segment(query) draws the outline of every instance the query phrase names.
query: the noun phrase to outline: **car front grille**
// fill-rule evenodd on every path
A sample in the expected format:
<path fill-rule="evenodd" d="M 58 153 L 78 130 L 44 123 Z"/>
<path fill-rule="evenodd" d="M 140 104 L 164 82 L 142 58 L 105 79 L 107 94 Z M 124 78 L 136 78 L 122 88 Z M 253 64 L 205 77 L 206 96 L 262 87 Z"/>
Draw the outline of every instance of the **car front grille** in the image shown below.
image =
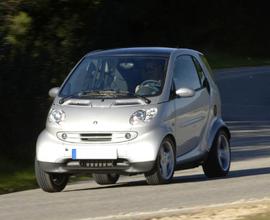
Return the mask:
<path fill-rule="evenodd" d="M 111 142 L 112 138 L 112 134 L 110 133 L 81 133 L 80 136 L 81 141 L 84 142 L 84 141 L 87 142 Z"/>
<path fill-rule="evenodd" d="M 129 132 L 59 132 L 57 133 L 57 137 L 61 140 L 65 142 L 74 143 L 80 143 L 84 144 L 85 143 L 89 144 L 93 143 L 117 143 L 122 142 L 129 141 L 137 137 L 137 132 L 133 132 L 127 131 Z"/>

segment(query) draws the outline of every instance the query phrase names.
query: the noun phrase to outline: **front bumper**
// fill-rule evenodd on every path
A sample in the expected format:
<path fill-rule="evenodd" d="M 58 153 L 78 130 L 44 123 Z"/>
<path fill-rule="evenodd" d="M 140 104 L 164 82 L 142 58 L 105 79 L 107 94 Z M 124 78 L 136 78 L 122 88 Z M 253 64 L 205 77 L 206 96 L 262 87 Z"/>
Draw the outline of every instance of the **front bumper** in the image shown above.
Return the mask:
<path fill-rule="evenodd" d="M 39 167 L 44 171 L 48 173 L 65 173 L 69 174 L 84 173 L 107 173 L 126 174 L 130 174 L 134 173 L 134 174 L 147 172 L 151 170 L 153 168 L 155 161 L 144 162 L 136 163 L 126 163 L 126 164 L 122 161 L 119 163 L 117 163 L 117 160 L 113 161 L 109 161 L 101 160 L 97 161 L 91 160 L 79 160 L 73 161 L 67 160 L 66 162 L 60 163 L 41 162 L 39 161 L 37 162 Z M 105 164 L 109 164 L 110 165 L 105 165 Z"/>
<path fill-rule="evenodd" d="M 119 143 L 107 143 L 97 144 L 93 143 L 89 144 L 69 143 L 61 141 L 55 136 L 45 130 L 39 135 L 36 148 L 36 157 L 44 170 L 48 172 L 64 172 L 68 173 L 87 172 L 107 172 L 117 171 L 127 173 L 135 173 L 146 172 L 151 170 L 156 159 L 160 144 L 167 133 L 161 128 L 156 128 L 142 134 L 139 134 L 136 139 L 127 142 Z M 109 167 L 99 167 L 98 169 L 91 167 L 73 167 L 67 166 L 67 163 L 71 161 L 85 161 L 83 160 L 96 161 L 112 161 L 116 162 L 120 160 L 127 161 L 128 166 L 116 166 L 108 168 Z M 78 153 L 79 152 L 81 157 L 77 158 L 73 158 L 74 147 Z M 107 152 L 115 152 L 112 154 Z M 87 152 L 89 151 L 93 154 Z"/>

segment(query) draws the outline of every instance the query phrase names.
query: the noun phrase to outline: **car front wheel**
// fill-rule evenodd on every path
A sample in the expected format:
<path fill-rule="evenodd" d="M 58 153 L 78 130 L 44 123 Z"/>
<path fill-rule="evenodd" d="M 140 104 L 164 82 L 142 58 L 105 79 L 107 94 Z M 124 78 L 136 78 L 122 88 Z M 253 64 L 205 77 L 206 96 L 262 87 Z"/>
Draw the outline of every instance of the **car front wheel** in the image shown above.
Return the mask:
<path fill-rule="evenodd" d="M 152 171 L 148 172 L 150 173 L 145 173 L 146 180 L 148 184 L 152 185 L 163 184 L 171 182 L 174 173 L 175 163 L 175 158 L 174 145 L 170 138 L 165 138 L 162 142 L 160 147 L 155 165 Z"/>
<path fill-rule="evenodd" d="M 231 152 L 229 139 L 227 134 L 224 130 L 220 130 L 222 131 L 219 131 L 215 138 L 207 159 L 203 164 L 203 169 L 206 176 L 210 178 L 226 176 L 228 173 L 230 168 L 231 160 Z"/>
<path fill-rule="evenodd" d="M 41 189 L 46 192 L 59 192 L 63 190 L 67 184 L 69 177 L 69 176 L 65 174 L 61 174 L 47 173 L 43 171 L 39 165 L 37 160 L 35 160 L 35 173 L 37 182 Z"/>

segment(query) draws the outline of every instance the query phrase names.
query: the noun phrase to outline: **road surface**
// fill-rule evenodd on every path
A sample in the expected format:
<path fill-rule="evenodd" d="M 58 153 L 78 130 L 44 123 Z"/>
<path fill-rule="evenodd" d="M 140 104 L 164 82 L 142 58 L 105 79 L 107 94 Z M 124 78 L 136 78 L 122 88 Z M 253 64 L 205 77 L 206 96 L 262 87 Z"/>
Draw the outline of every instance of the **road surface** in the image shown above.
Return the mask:
<path fill-rule="evenodd" d="M 220 70 L 216 74 L 216 79 L 221 91 L 223 106 L 223 116 L 230 126 L 232 133 L 232 157 L 233 161 L 230 174 L 227 178 L 209 180 L 204 176 L 201 167 L 190 170 L 176 171 L 172 184 L 167 185 L 151 186 L 147 185 L 143 176 L 122 177 L 117 185 L 105 186 L 99 186 L 91 180 L 69 185 L 64 192 L 51 194 L 43 192 L 39 189 L 3 195 L 0 196 L 0 220 L 23 219 L 27 220 L 60 219 L 128 219 L 132 218 L 143 219 L 168 211 L 189 209 L 195 206 L 204 206 L 222 203 L 228 203 L 240 200 L 255 199 L 270 197 L 270 67 L 260 67 L 258 68 L 240 68 Z"/>

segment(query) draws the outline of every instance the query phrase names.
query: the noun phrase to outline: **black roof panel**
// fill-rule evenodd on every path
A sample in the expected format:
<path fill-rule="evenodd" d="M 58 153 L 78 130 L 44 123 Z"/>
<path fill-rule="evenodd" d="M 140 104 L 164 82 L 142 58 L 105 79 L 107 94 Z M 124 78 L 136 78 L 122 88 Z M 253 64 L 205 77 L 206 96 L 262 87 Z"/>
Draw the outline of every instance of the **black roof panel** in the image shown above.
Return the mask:
<path fill-rule="evenodd" d="M 105 56 L 118 55 L 147 55 L 166 56 L 170 56 L 170 54 L 174 51 L 178 49 L 174 48 L 158 47 L 135 47 L 133 48 L 121 48 L 115 49 L 103 50 L 93 51 L 87 54 L 87 56 L 94 55 L 101 55 Z"/>

